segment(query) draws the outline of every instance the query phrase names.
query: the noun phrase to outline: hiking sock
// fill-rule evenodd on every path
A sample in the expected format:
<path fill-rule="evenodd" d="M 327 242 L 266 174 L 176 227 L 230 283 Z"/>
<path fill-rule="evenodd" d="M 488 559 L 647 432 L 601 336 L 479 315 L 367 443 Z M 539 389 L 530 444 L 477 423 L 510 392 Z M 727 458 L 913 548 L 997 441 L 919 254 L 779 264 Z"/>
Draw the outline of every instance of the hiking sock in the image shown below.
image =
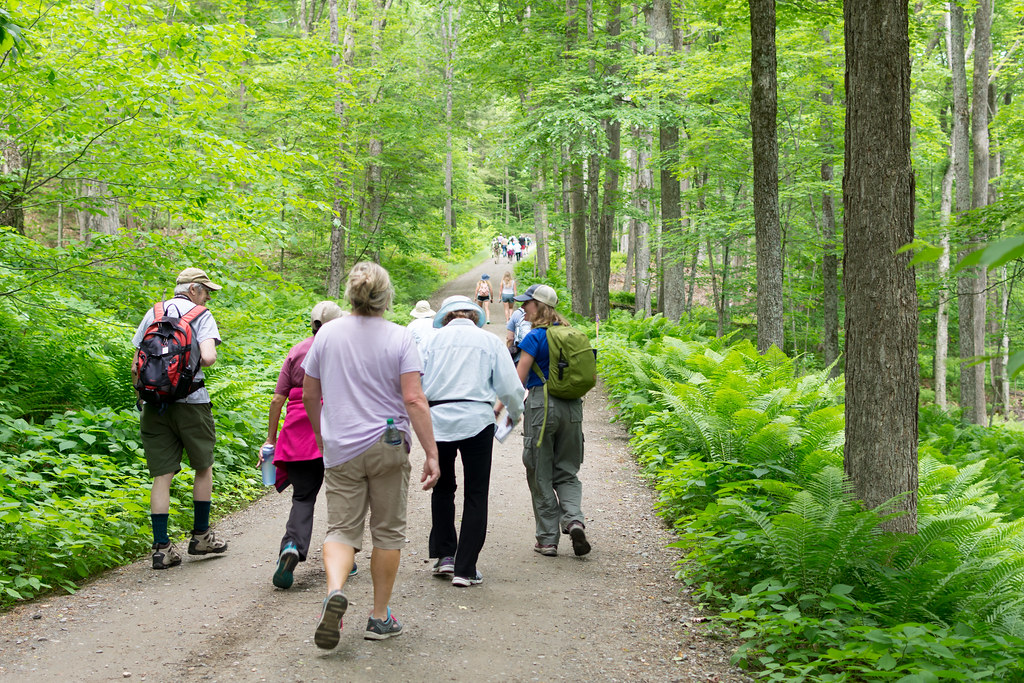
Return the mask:
<path fill-rule="evenodd" d="M 157 514 L 151 514 L 154 543 L 160 545 L 169 544 L 168 526 L 169 513 Z"/>
<path fill-rule="evenodd" d="M 209 529 L 209 521 L 211 505 L 211 501 L 196 501 L 194 503 L 194 518 L 193 533 L 202 533 Z"/>

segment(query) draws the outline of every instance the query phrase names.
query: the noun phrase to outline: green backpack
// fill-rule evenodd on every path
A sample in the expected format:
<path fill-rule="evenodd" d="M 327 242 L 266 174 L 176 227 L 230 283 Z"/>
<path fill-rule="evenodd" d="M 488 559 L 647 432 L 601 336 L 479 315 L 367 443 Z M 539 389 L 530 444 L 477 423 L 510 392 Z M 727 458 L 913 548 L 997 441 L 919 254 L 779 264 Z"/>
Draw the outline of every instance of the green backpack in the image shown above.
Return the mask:
<path fill-rule="evenodd" d="M 596 351 L 591 347 L 589 339 L 585 333 L 567 325 L 553 325 L 545 329 L 549 353 L 549 371 L 546 380 L 538 364 L 534 362 L 533 371 L 543 382 L 545 397 L 544 421 L 536 444 L 541 445 L 547 420 L 548 394 L 563 399 L 577 399 L 582 397 L 596 385 Z"/>

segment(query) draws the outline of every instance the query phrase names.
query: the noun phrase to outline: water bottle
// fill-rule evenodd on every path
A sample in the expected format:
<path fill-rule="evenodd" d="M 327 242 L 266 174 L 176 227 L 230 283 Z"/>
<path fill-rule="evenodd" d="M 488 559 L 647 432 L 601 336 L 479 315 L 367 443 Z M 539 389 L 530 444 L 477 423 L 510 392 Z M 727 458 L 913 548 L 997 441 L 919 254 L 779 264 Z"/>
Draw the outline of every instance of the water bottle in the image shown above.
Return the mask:
<path fill-rule="evenodd" d="M 271 444 L 265 444 L 261 449 L 261 453 L 263 460 L 261 467 L 262 473 L 262 481 L 263 485 L 268 486 L 274 485 L 276 480 L 276 468 L 273 462 L 273 458 L 275 453 L 275 446 Z"/>
<path fill-rule="evenodd" d="M 384 434 L 384 443 L 391 445 L 401 445 L 403 442 L 403 436 L 400 430 L 395 425 L 393 419 L 389 418 L 387 421 L 387 425 Z"/>

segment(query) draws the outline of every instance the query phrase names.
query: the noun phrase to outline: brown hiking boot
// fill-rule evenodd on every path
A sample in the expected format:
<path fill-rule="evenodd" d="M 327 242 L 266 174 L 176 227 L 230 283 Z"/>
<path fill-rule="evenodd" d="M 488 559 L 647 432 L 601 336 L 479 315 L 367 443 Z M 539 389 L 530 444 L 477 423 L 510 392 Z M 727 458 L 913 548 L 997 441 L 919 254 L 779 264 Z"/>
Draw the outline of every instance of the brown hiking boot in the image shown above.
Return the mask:
<path fill-rule="evenodd" d="M 200 533 L 193 532 L 193 535 L 189 543 L 188 552 L 189 555 L 203 555 L 211 553 L 222 553 L 227 550 L 228 543 L 216 537 L 212 528 L 210 528 L 205 531 Z"/>

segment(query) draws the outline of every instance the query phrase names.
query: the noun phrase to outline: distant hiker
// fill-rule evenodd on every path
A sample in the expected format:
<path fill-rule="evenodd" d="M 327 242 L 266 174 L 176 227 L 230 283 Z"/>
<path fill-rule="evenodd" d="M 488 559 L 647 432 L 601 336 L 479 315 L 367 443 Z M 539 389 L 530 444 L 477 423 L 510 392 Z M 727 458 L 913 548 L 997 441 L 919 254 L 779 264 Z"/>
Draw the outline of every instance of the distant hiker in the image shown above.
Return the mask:
<path fill-rule="evenodd" d="M 523 253 L 523 249 L 519 241 L 517 240 L 513 242 L 513 251 L 515 258 L 517 262 L 521 260 Z"/>
<path fill-rule="evenodd" d="M 272 581 L 277 588 L 289 589 L 293 582 L 293 572 L 298 563 L 306 561 L 311 539 L 316 498 L 323 484 L 324 474 L 323 458 L 318 448 L 314 434 L 302 400 L 302 388 L 305 375 L 302 364 L 315 336 L 323 324 L 342 316 L 344 312 L 334 301 L 320 301 L 311 311 L 311 336 L 293 346 L 288 353 L 279 374 L 269 410 L 267 445 L 274 446 L 273 461 L 277 468 L 276 488 L 280 493 L 292 485 L 292 499 L 290 512 L 280 544 L 278 563 Z M 278 433 L 282 408 L 288 404 L 284 424 Z"/>
<path fill-rule="evenodd" d="M 555 310 L 558 300 L 555 290 L 548 285 L 537 285 L 515 299 L 523 303 L 526 319 L 532 323 L 532 330 L 520 341 L 521 356 L 517 365 L 517 373 L 529 392 L 526 401 L 524 424 L 524 447 L 523 458 L 532 499 L 536 526 L 536 552 L 546 556 L 556 556 L 560 532 L 570 536 L 575 554 L 582 557 L 592 549 L 586 537 L 584 516 L 581 509 L 582 485 L 577 476 L 584 454 L 582 399 L 561 399 L 546 392 L 543 386 L 549 376 L 549 349 L 547 327 L 568 324 L 567 320 Z M 537 374 L 536 367 L 543 375 L 543 379 Z"/>
<path fill-rule="evenodd" d="M 532 327 L 531 323 L 525 318 L 525 312 L 521 306 L 513 311 L 506 325 L 506 345 L 514 362 L 518 363 L 520 355 L 519 344 L 524 337 L 528 334 Z M 536 290 L 541 285 L 535 284 L 527 288 L 524 294 L 531 297 Z"/>
<path fill-rule="evenodd" d="M 490 275 L 484 272 L 476 284 L 475 293 L 476 300 L 479 306 L 484 310 L 486 318 L 485 323 L 490 324 L 489 306 L 493 293 L 489 281 Z"/>
<path fill-rule="evenodd" d="M 503 305 L 506 325 L 512 314 L 515 305 L 514 298 L 517 293 L 516 288 L 516 281 L 511 270 L 507 270 L 502 279 L 500 285 L 501 300 Z"/>
<path fill-rule="evenodd" d="M 483 311 L 467 297 L 457 295 L 446 298 L 432 324 L 440 330 L 427 348 L 424 364 L 423 387 L 430 406 L 432 422 L 439 455 L 440 477 L 431 497 L 432 525 L 429 540 L 429 557 L 438 558 L 433 569 L 434 576 L 451 577 L 452 586 L 465 587 L 482 583 L 483 577 L 477 566 L 477 560 L 486 538 L 489 484 L 496 413 L 493 408 L 497 397 L 507 405 L 509 417 L 514 425 L 522 414 L 525 391 L 508 354 L 497 337 L 480 329 L 483 325 Z M 455 528 L 456 455 L 461 455 L 464 478 L 464 498 L 459 533 Z"/>
<path fill-rule="evenodd" d="M 499 259 L 503 251 L 503 246 L 497 237 L 492 240 L 492 250 L 494 258 L 494 263 L 498 264 Z"/>
<path fill-rule="evenodd" d="M 150 504 L 153 535 L 152 563 L 153 569 L 164 569 L 181 564 L 181 556 L 170 539 L 168 528 L 171 481 L 180 470 L 183 453 L 187 453 L 189 463 L 195 472 L 193 488 L 194 521 L 187 553 L 191 555 L 222 553 L 227 549 L 227 542 L 216 537 L 209 523 L 212 496 L 215 431 L 210 395 L 204 384 L 202 368 L 213 365 L 217 357 L 216 347 L 221 341 L 218 326 L 212 314 L 204 306 L 221 286 L 212 282 L 202 269 L 186 268 L 177 276 L 173 299 L 158 303 L 145 314 L 131 342 L 138 349 L 132 371 L 137 389 L 160 365 L 160 343 L 154 348 L 151 341 L 175 328 L 172 334 L 163 338 L 163 350 L 184 341 L 182 329 L 189 326 L 200 356 L 195 375 L 168 379 L 180 381 L 185 397 L 162 402 L 147 394 L 149 390 L 140 388 L 140 395 L 146 400 L 141 405 L 140 432 L 149 472 L 153 479 Z M 165 374 L 176 374 L 182 367 L 181 361 L 163 365 Z"/>
<path fill-rule="evenodd" d="M 516 243 L 514 239 L 510 237 L 507 243 L 506 250 L 507 258 L 509 263 L 512 263 L 514 256 L 514 248 Z"/>
<path fill-rule="evenodd" d="M 422 361 L 423 355 L 423 351 L 428 341 L 432 338 L 436 331 L 433 325 L 433 318 L 435 314 L 427 300 L 420 300 L 412 310 L 410 314 L 414 319 L 406 326 L 413 335 Z"/>
<path fill-rule="evenodd" d="M 434 486 L 439 475 L 437 447 L 434 440 L 429 408 L 421 386 L 421 362 L 412 333 L 382 317 L 391 304 L 393 292 L 387 270 L 372 262 L 359 262 L 351 269 L 344 293 L 353 313 L 325 324 L 316 335 L 304 361 L 303 401 L 319 448 L 324 456 L 328 525 L 322 552 L 328 590 L 313 640 L 321 650 L 337 646 L 348 601 L 343 590 L 363 538 L 366 515 L 371 514 L 373 605 L 363 638 L 377 641 L 401 634 L 402 626 L 392 613 L 389 605 L 406 538 L 407 496 L 410 472 L 408 432 L 411 424 L 426 455 L 421 478 L 425 491 Z"/>

